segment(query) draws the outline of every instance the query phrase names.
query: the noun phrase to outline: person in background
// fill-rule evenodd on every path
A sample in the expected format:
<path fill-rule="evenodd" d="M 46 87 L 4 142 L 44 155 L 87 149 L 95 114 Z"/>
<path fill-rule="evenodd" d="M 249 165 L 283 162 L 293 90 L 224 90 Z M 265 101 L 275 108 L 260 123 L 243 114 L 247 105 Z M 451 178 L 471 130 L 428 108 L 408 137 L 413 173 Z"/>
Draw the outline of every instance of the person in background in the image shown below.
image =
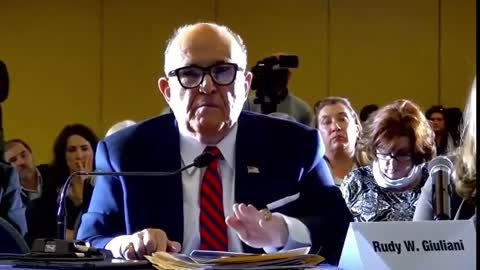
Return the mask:
<path fill-rule="evenodd" d="M 12 225 L 23 236 L 25 236 L 27 232 L 27 225 L 25 215 L 25 207 L 22 202 L 21 195 L 21 191 L 20 184 L 18 176 L 18 172 L 13 167 L 2 162 L 0 162 L 0 217 L 4 219 Z"/>
<path fill-rule="evenodd" d="M 123 120 L 111 126 L 108 131 L 107 131 L 105 136 L 108 136 L 122 129 L 133 125 L 137 123 L 136 122 L 132 120 Z"/>
<path fill-rule="evenodd" d="M 356 151 L 356 147 L 358 139 L 362 131 L 362 127 L 358 117 L 349 100 L 342 97 L 328 97 L 317 102 L 314 107 L 314 119 L 315 127 L 319 130 L 325 145 L 325 154 L 324 158 L 330 167 L 334 179 L 337 186 L 340 186 L 345 176 L 359 165 L 362 166 L 367 165 L 359 161 Z"/>
<path fill-rule="evenodd" d="M 453 151 L 456 147 L 455 143 L 447 128 L 446 119 L 445 109 L 441 106 L 433 106 L 427 110 L 425 114 L 427 118 L 430 122 L 433 129 L 435 133 L 435 139 L 436 149 L 437 155 L 443 155 Z"/>
<path fill-rule="evenodd" d="M 56 216 L 57 206 L 56 199 L 57 195 L 54 183 L 47 182 L 49 169 L 46 163 L 36 167 L 31 147 L 24 141 L 20 139 L 11 139 L 5 143 L 5 150 L 4 157 L 6 161 L 16 168 L 19 173 L 20 179 L 22 201 L 26 207 L 26 217 L 28 228 L 28 233 L 25 238 L 29 246 L 35 238 L 55 238 L 56 226 Z"/>
<path fill-rule="evenodd" d="M 339 190 L 335 185 L 323 156 L 323 143 L 316 130 L 301 124 L 242 110 L 250 88 L 252 74 L 246 70 L 246 48 L 241 38 L 227 27 L 212 23 L 198 23 L 179 28 L 170 40 L 165 51 L 164 76 L 158 80 L 159 89 L 173 112 L 152 118 L 116 133 L 99 142 L 96 158 L 98 170 L 115 171 L 175 171 L 192 163 L 194 159 L 206 151 L 214 154 L 212 161 L 202 168 L 190 168 L 178 174 L 161 178 L 128 176 L 98 176 L 88 212 L 83 215 L 77 239 L 90 242 L 93 247 L 109 249 L 116 258 L 141 259 L 157 251 L 180 252 L 187 254 L 196 249 L 258 253 L 279 251 L 310 246 L 310 252 L 322 255 L 331 263 L 337 264 L 351 217 Z"/>
<path fill-rule="evenodd" d="M 280 119 L 288 120 L 290 121 L 297 122 L 297 120 L 292 116 L 285 113 L 275 112 L 268 114 L 268 116 Z"/>
<path fill-rule="evenodd" d="M 378 105 L 374 104 L 367 104 L 369 105 L 365 105 L 360 111 L 360 113 L 359 117 L 362 125 L 364 125 L 370 116 L 371 115 L 379 109 Z"/>
<path fill-rule="evenodd" d="M 57 192 L 61 191 L 68 177 L 73 173 L 79 171 L 83 171 L 90 172 L 95 170 L 94 156 L 99 137 L 88 127 L 82 124 L 74 124 L 65 126 L 57 137 L 54 144 L 54 158 L 51 167 L 51 176 L 56 184 Z M 82 176 L 76 176 L 71 182 L 66 202 L 66 210 L 67 220 L 66 224 L 67 230 L 67 239 L 73 239 L 75 231 L 80 220 L 81 213 L 87 209 L 93 189 L 94 183 L 94 177 Z"/>
<path fill-rule="evenodd" d="M 448 156 L 454 164 L 454 170 L 452 170 L 452 176 L 454 187 L 451 197 L 451 218 L 456 220 L 461 219 L 473 219 L 476 225 L 476 152 L 477 147 L 476 142 L 476 136 L 477 132 L 476 125 L 476 78 L 472 85 L 469 98 L 466 105 L 464 116 L 464 125 L 461 144 L 453 156 Z M 432 204 L 432 178 L 429 178 L 427 182 L 424 186 L 413 218 L 414 221 L 423 220 L 434 220 L 434 212 Z"/>
<path fill-rule="evenodd" d="M 296 119 L 296 121 L 305 125 L 310 126 L 312 125 L 313 113 L 309 105 L 303 100 L 292 93 L 288 86 L 291 79 L 292 73 L 291 69 L 279 67 L 274 70 L 274 74 L 272 78 L 268 78 L 274 81 L 269 82 L 272 88 L 273 94 L 279 102 L 276 106 L 276 112 L 284 113 L 289 115 Z M 251 95 L 245 103 L 244 108 L 245 110 L 268 114 L 272 112 L 262 112 L 261 104 L 255 104 L 256 95 Z M 285 78 L 276 72 L 281 71 L 285 71 Z M 281 54 L 276 54 L 267 58 L 273 57 L 278 59 Z M 265 91 L 265 89 L 260 90 L 256 88 L 256 91 Z"/>
<path fill-rule="evenodd" d="M 374 118 L 369 118 L 361 142 L 372 160 L 371 165 L 355 169 L 347 176 L 342 184 L 341 189 L 345 200 L 356 221 L 362 222 L 379 221 L 411 221 L 414 213 L 416 204 L 419 197 L 421 188 L 429 177 L 427 166 L 424 164 L 435 156 L 434 134 L 427 120 L 418 106 L 413 102 L 406 100 L 398 100 L 383 107 L 376 112 Z"/>
<path fill-rule="evenodd" d="M 463 113 L 461 109 L 457 107 L 451 107 L 449 108 L 445 108 L 444 112 L 445 116 L 445 122 L 446 128 L 448 131 L 453 140 L 453 144 L 456 148 L 460 145 L 461 133 L 461 129 L 463 125 Z"/>

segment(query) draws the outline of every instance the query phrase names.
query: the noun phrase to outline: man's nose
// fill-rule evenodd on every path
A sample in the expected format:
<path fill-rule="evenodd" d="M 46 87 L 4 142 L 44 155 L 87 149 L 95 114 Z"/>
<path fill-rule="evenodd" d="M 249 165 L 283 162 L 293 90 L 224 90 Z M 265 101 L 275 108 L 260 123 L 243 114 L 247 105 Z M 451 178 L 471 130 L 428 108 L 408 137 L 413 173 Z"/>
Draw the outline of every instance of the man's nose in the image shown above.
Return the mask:
<path fill-rule="evenodd" d="M 15 166 L 18 167 L 24 166 L 26 163 L 25 159 L 21 158 L 17 158 L 17 159 L 14 163 Z"/>
<path fill-rule="evenodd" d="M 330 127 L 331 131 L 336 131 L 341 130 L 341 128 L 337 121 L 332 121 L 332 124 L 331 122 Z"/>
<path fill-rule="evenodd" d="M 216 91 L 216 86 L 211 77 L 210 74 L 205 74 L 204 80 L 202 82 L 199 89 L 200 92 L 206 94 L 211 94 Z"/>

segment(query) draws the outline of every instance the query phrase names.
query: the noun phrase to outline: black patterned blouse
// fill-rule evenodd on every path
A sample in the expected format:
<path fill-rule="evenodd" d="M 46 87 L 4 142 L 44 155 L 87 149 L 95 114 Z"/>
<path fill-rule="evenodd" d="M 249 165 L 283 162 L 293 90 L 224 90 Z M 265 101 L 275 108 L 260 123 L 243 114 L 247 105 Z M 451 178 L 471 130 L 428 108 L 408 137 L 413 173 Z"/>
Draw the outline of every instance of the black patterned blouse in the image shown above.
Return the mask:
<path fill-rule="evenodd" d="M 429 175 L 427 167 L 423 166 L 420 176 L 421 178 L 419 185 L 411 190 L 403 192 L 395 192 L 389 191 L 377 184 L 374 178 L 371 165 L 363 167 L 354 170 L 346 176 L 340 188 L 347 205 L 351 212 L 355 221 L 360 222 L 383 221 L 411 221 L 414 214 L 416 205 L 420 195 L 422 186 L 424 185 Z"/>

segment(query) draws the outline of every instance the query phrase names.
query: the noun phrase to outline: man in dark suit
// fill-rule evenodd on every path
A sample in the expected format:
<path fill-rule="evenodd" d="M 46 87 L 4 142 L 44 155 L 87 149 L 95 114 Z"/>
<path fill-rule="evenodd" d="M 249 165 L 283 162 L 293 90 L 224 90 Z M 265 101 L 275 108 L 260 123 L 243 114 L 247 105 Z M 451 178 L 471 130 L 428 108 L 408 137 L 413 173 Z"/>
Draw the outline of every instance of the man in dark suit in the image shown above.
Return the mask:
<path fill-rule="evenodd" d="M 36 166 L 35 161 L 31 147 L 24 141 L 20 139 L 11 139 L 5 143 L 5 148 L 4 157 L 6 161 L 16 168 L 19 173 L 20 179 L 21 197 L 23 202 L 26 207 L 26 216 L 28 228 L 28 233 L 25 238 L 28 244 L 32 243 L 35 238 L 55 238 L 56 232 L 57 193 L 55 183 L 49 182 L 48 175 L 49 168 L 47 164 L 43 164 Z"/>
<path fill-rule="evenodd" d="M 88 212 L 83 216 L 78 235 L 79 239 L 89 241 L 93 246 L 110 249 L 115 256 L 133 259 L 157 251 L 181 252 L 186 253 L 196 249 L 223 250 L 242 252 L 270 252 L 302 247 L 312 247 L 310 252 L 324 255 L 330 263 L 337 263 L 351 216 L 323 158 L 324 148 L 317 131 L 296 123 L 248 112 L 242 112 L 253 75 L 246 70 L 246 50 L 241 38 L 226 27 L 213 24 L 201 23 L 180 28 L 170 41 L 165 52 L 165 76 L 159 79 L 159 88 L 173 112 L 147 120 L 113 134 L 99 143 L 96 157 L 97 169 L 108 171 L 174 171 L 190 163 L 208 147 L 207 151 L 213 152 L 217 158 L 204 169 L 192 168 L 170 177 L 98 177 Z"/>
<path fill-rule="evenodd" d="M 20 187 L 18 175 L 14 168 L 4 163 L 0 162 L 0 217 L 6 220 L 11 224 L 18 230 L 20 234 L 24 236 L 27 231 L 27 227 L 25 215 L 25 208 L 22 202 L 20 194 Z M 0 241 L 1 244 L 1 238 Z"/>

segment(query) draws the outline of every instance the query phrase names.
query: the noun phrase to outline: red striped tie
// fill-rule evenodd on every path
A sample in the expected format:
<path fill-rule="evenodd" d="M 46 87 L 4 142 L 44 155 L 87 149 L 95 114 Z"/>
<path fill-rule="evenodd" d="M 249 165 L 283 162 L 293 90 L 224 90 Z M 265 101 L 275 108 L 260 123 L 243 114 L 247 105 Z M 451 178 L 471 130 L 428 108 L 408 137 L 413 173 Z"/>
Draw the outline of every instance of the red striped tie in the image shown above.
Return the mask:
<path fill-rule="evenodd" d="M 209 151 L 218 157 L 207 166 L 201 183 L 200 192 L 200 249 L 203 250 L 228 251 L 228 245 L 227 228 L 225 221 L 223 203 L 222 182 L 219 173 L 219 169 L 218 165 L 221 154 L 218 148 L 214 147 L 207 147 L 204 151 Z"/>

